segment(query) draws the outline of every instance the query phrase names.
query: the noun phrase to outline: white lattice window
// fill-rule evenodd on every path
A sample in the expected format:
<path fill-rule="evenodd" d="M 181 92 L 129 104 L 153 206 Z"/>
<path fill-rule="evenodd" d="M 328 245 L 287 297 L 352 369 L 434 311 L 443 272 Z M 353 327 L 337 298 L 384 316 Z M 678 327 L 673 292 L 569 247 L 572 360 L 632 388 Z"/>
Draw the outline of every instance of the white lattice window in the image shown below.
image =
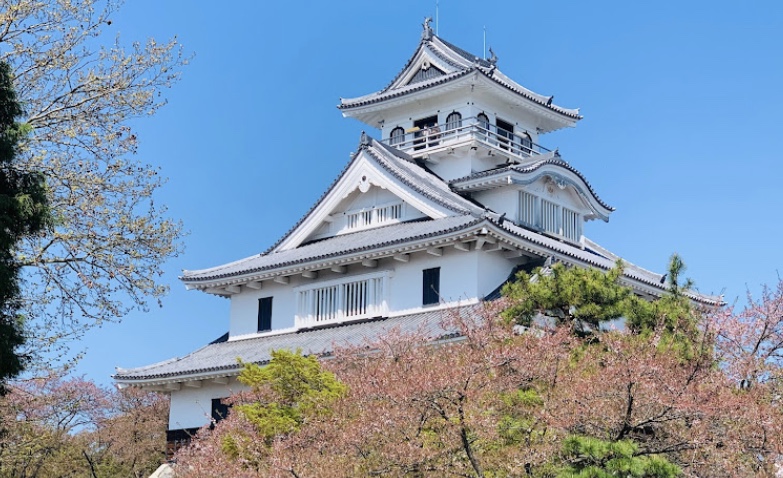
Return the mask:
<path fill-rule="evenodd" d="M 536 226 L 538 222 L 537 219 L 537 204 L 538 198 L 534 195 L 524 191 L 520 191 L 519 202 L 519 223 L 530 226 Z"/>
<path fill-rule="evenodd" d="M 402 219 L 403 206 L 402 202 L 385 206 L 366 209 L 347 213 L 347 229 L 354 229 L 385 224 Z"/>
<path fill-rule="evenodd" d="M 562 235 L 566 238 L 575 242 L 579 242 L 581 235 L 581 229 L 582 221 L 580 215 L 576 212 L 566 208 L 562 208 Z"/>
<path fill-rule="evenodd" d="M 557 234 L 560 234 L 560 227 L 559 223 L 560 215 L 560 206 L 547 200 L 543 199 L 541 201 L 541 226 L 545 231 Z"/>
<path fill-rule="evenodd" d="M 316 287 L 301 288 L 297 290 L 297 309 L 296 324 L 299 328 L 350 319 L 358 319 L 379 316 L 385 312 L 387 281 L 387 273 L 363 276 L 345 281 L 324 283 Z"/>

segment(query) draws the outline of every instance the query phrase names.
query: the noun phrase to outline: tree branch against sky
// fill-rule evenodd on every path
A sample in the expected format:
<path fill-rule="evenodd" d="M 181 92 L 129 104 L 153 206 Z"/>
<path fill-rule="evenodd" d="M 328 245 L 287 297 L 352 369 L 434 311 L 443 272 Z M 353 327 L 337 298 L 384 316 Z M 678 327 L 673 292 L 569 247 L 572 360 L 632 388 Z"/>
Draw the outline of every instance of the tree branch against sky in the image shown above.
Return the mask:
<path fill-rule="evenodd" d="M 165 261 L 181 252 L 182 225 L 166 216 L 166 208 L 154 202 L 154 195 L 165 181 L 157 168 L 132 157 L 138 145 L 131 120 L 152 115 L 167 102 L 161 93 L 178 79 L 180 68 L 188 62 L 175 38 L 160 44 L 151 38 L 144 43 L 125 44 L 112 30 L 112 17 L 122 3 L 116 0 L 59 0 L 51 2 L 15 0 L 0 2 L 0 60 L 8 62 L 32 132 L 20 158 L 27 168 L 47 175 L 55 227 L 50 234 L 28 238 L 21 248 L 20 259 L 26 268 L 25 309 L 32 321 L 28 333 L 35 338 L 34 348 L 66 356 L 66 341 L 79 337 L 90 327 L 121 318 L 135 308 L 145 309 L 167 292 L 168 286 L 160 281 Z"/>

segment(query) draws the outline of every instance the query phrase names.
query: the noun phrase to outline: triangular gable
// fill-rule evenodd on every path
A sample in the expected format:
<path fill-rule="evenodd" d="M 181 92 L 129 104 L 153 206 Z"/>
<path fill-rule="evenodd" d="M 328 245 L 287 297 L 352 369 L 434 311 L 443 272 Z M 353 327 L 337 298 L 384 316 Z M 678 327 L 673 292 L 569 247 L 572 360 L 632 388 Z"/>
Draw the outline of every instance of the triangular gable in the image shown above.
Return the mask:
<path fill-rule="evenodd" d="M 408 209 L 408 216 L 427 217 L 434 219 L 457 215 L 467 215 L 478 213 L 480 209 L 450 190 L 444 182 L 419 166 L 406 155 L 397 151 L 393 152 L 383 145 L 363 135 L 362 145 L 346 168 L 313 208 L 269 252 L 278 252 L 293 249 L 313 239 L 327 237 L 334 234 L 324 233 L 324 225 L 333 222 L 338 213 L 346 213 L 340 208 L 345 206 L 346 200 L 352 196 L 369 192 L 375 188 L 387 192 L 383 201 L 379 206 L 392 205 L 397 201 L 390 201 L 389 197 L 395 198 Z"/>
<path fill-rule="evenodd" d="M 442 53 L 433 48 L 431 41 L 424 40 L 416 51 L 393 81 L 385 88 L 381 92 L 392 90 L 405 86 L 429 80 L 467 69 L 462 65 L 449 60 L 449 56 Z"/>

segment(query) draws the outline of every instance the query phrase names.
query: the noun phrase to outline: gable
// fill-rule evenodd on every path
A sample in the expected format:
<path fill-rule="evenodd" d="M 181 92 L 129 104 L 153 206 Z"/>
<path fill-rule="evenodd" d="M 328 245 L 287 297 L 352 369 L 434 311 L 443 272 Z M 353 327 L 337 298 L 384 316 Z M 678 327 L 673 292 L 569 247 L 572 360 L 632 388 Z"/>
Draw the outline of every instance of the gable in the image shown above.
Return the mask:
<path fill-rule="evenodd" d="M 384 226 L 401 222 L 424 218 L 428 216 L 389 190 L 378 186 L 371 186 L 367 191 L 363 192 L 358 188 L 341 201 L 311 236 L 304 240 L 304 244 L 311 241 L 372 228 Z"/>
<path fill-rule="evenodd" d="M 338 179 L 311 210 L 270 252 L 278 252 L 292 249 L 313 240 L 413 219 L 427 217 L 435 219 L 462 214 L 471 214 L 475 206 L 451 191 L 446 184 L 408 159 L 401 157 L 399 151 L 393 154 L 375 141 L 363 136 L 363 143 L 358 152 Z M 351 224 L 352 216 L 365 214 L 366 219 L 360 218 Z"/>
<path fill-rule="evenodd" d="M 430 80 L 466 69 L 463 67 L 458 67 L 446 61 L 433 50 L 429 42 L 423 42 L 397 77 L 382 91 L 394 90 L 405 86 Z"/>

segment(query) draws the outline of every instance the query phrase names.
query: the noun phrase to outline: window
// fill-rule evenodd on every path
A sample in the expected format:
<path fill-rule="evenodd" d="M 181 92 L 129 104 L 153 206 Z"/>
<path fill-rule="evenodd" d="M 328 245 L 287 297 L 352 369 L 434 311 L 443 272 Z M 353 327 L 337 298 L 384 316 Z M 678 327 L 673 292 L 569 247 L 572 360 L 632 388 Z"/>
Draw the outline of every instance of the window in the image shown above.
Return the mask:
<path fill-rule="evenodd" d="M 414 149 L 422 149 L 428 146 L 433 146 L 437 144 L 437 133 L 433 130 L 437 129 L 438 119 L 437 115 L 436 115 L 413 121 L 413 126 L 418 129 L 415 134 Z"/>
<path fill-rule="evenodd" d="M 524 225 L 531 226 L 536 226 L 538 222 L 536 213 L 537 211 L 537 199 L 535 195 L 524 191 L 520 191 L 519 210 L 519 222 Z"/>
<path fill-rule="evenodd" d="M 297 312 L 296 321 L 297 327 L 312 326 L 349 319 L 359 319 L 380 316 L 385 312 L 385 294 L 387 278 L 387 272 L 375 274 L 370 274 L 344 281 L 329 282 L 318 287 L 301 288 L 297 292 Z"/>
<path fill-rule="evenodd" d="M 357 211 L 346 213 L 347 225 L 348 229 L 354 229 L 385 224 L 399 220 L 402 216 L 402 203 L 398 203 L 385 206 L 368 209 L 364 209 Z"/>
<path fill-rule="evenodd" d="M 429 305 L 438 304 L 440 301 L 440 267 L 432 268 L 423 270 L 423 298 L 422 302 L 424 306 Z"/>
<path fill-rule="evenodd" d="M 229 405 L 223 403 L 223 399 L 219 398 L 213 398 L 211 401 L 211 417 L 214 423 L 216 423 L 227 417 L 229 412 Z"/>
<path fill-rule="evenodd" d="M 559 223 L 559 217 L 560 215 L 559 206 L 547 200 L 543 199 L 541 201 L 541 227 L 546 231 L 551 233 L 560 234 Z"/>
<path fill-rule="evenodd" d="M 271 324 L 272 320 L 272 301 L 273 297 L 265 297 L 259 299 L 258 314 L 258 332 L 270 331 L 272 328 Z"/>
<path fill-rule="evenodd" d="M 456 111 L 449 114 L 446 119 L 445 129 L 448 131 L 460 128 L 462 125 L 462 115 Z"/>
<path fill-rule="evenodd" d="M 404 142 L 405 133 L 402 127 L 395 127 L 390 133 L 390 144 L 393 145 L 400 144 Z"/>
<path fill-rule="evenodd" d="M 520 135 L 521 149 L 522 154 L 528 155 L 532 154 L 532 140 L 529 134 L 526 132 Z"/>
<path fill-rule="evenodd" d="M 500 147 L 504 149 L 509 149 L 509 143 L 511 138 L 513 138 L 513 132 L 514 126 L 510 123 L 498 118 L 496 118 L 497 133 L 498 139 L 500 143 Z"/>
<path fill-rule="evenodd" d="M 481 113 L 477 115 L 477 120 L 479 124 L 479 127 L 487 131 L 489 130 L 489 120 L 488 116 L 484 113 Z"/>
<path fill-rule="evenodd" d="M 581 219 L 578 213 L 564 207 L 562 209 L 562 235 L 568 239 L 575 242 L 579 242 L 581 235 Z"/>

